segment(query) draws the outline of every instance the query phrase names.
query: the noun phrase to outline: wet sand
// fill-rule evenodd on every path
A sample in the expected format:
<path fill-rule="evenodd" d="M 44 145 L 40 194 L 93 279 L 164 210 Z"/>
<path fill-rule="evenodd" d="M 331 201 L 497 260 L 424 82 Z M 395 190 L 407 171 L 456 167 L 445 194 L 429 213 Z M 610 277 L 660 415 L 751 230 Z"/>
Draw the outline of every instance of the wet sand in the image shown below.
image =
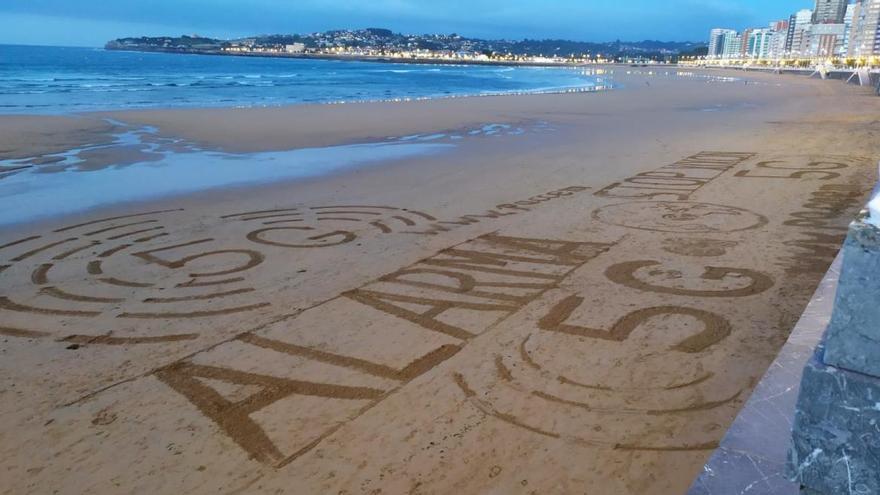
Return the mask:
<path fill-rule="evenodd" d="M 880 125 L 874 120 L 880 102 L 868 92 L 832 81 L 738 73 L 753 84 L 619 74 L 626 87 L 610 93 L 503 97 L 271 109 L 126 112 L 111 114 L 117 121 L 159 127 L 159 135 L 231 152 L 272 151 L 373 141 L 414 134 L 463 134 L 451 153 L 413 157 L 308 180 L 209 191 L 153 201 L 107 207 L 0 231 L 0 415 L 1 492 L 9 493 L 564 493 L 679 494 L 688 487 L 788 335 L 876 180 Z M 492 123 L 522 126 L 546 121 L 547 132 L 469 136 L 465 130 Z M 22 149 L 6 136 L 0 142 L 6 156 L 32 157 L 56 147 L 31 138 Z M 56 128 L 66 142 L 99 142 L 106 129 Z M 0 118 L 0 126 L 15 130 L 15 118 Z M 84 116 L 90 127 L 106 115 Z"/>

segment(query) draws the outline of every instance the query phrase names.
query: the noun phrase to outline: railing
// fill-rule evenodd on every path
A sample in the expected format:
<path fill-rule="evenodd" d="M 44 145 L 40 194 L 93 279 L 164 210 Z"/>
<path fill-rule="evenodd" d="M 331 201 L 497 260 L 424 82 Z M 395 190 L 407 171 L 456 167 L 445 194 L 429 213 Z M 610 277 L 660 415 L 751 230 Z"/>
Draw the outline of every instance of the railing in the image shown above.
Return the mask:
<path fill-rule="evenodd" d="M 759 67 L 793 69 L 814 69 L 818 67 L 826 66 L 844 69 L 855 69 L 864 68 L 880 70 L 880 56 L 872 57 L 784 57 L 762 58 L 717 58 L 695 57 L 684 57 L 678 60 L 680 65 L 708 67 Z"/>

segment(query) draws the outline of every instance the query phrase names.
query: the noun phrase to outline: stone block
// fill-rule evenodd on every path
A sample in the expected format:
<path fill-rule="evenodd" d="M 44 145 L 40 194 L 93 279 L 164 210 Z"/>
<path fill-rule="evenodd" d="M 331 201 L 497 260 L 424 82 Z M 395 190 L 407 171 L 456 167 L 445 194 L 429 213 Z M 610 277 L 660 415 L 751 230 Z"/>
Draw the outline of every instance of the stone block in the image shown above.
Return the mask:
<path fill-rule="evenodd" d="M 851 494 L 880 494 L 880 378 L 874 377 L 829 366 L 821 361 L 825 349 L 821 345 L 804 370 L 793 430 L 793 445 L 789 456 L 788 473 L 791 479 L 816 493 L 824 495 Z"/>
<path fill-rule="evenodd" d="M 864 220 L 860 220 L 851 224 L 843 249 L 843 264 L 831 322 L 827 332 L 824 362 L 829 365 L 874 376 L 880 376 L 880 229 Z"/>

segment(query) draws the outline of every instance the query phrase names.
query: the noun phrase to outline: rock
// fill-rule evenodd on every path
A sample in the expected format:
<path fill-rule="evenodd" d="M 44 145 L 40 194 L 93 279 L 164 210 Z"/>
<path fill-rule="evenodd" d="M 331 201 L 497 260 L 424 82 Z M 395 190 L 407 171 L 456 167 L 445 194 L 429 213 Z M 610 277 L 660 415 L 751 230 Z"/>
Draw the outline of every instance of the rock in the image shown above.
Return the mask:
<path fill-rule="evenodd" d="M 880 378 L 840 369 L 824 364 L 822 358 L 825 349 L 821 345 L 805 368 L 795 416 L 793 432 L 793 445 L 790 451 L 788 470 L 790 478 L 812 491 L 802 492 L 823 495 L 880 493 Z"/>
<path fill-rule="evenodd" d="M 831 322 L 826 335 L 826 350 L 823 362 L 829 365 L 874 376 L 880 377 L 880 233 L 877 227 L 862 220 L 851 223 L 848 236 L 844 244 L 844 259 Z"/>

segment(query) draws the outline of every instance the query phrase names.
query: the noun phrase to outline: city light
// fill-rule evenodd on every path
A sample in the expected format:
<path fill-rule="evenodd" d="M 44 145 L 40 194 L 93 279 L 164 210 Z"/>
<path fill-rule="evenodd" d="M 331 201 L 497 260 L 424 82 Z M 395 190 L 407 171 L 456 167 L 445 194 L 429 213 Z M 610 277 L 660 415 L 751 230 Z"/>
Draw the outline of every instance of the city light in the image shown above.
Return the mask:
<path fill-rule="evenodd" d="M 793 14 L 787 19 L 771 22 L 767 28 L 749 28 L 740 32 L 732 29 L 717 28 L 710 31 L 708 52 L 705 57 L 693 57 L 680 60 L 682 64 L 696 66 L 801 68 L 880 68 L 880 0 L 861 0 L 851 4 L 849 0 L 824 0 L 816 2 L 814 9 L 803 9 Z"/>

